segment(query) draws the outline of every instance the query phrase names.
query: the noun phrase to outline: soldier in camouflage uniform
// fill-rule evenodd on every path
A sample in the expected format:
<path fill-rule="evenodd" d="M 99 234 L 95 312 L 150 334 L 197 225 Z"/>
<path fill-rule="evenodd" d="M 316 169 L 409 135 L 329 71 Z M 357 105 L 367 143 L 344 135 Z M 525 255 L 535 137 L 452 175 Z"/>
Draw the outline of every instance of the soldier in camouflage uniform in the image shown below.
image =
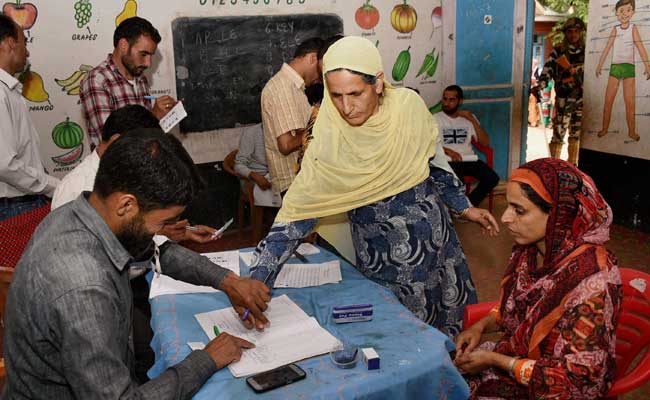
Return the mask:
<path fill-rule="evenodd" d="M 540 81 L 547 82 L 553 80 L 556 93 L 553 120 L 553 135 L 549 148 L 552 157 L 559 158 L 565 134 L 568 130 L 568 161 L 577 166 L 580 140 L 582 130 L 583 78 L 583 67 L 585 55 L 585 44 L 584 39 L 585 25 L 583 21 L 574 17 L 569 19 L 564 23 L 563 30 L 565 37 L 562 43 L 553 49 L 540 77 Z"/>

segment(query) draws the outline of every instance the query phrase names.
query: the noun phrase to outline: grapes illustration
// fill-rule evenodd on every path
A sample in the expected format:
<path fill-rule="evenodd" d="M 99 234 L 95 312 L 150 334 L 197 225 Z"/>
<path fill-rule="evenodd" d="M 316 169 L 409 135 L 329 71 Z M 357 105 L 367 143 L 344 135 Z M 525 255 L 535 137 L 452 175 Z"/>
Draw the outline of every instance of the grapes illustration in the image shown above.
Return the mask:
<path fill-rule="evenodd" d="M 89 0 L 79 0 L 74 4 L 75 14 L 75 19 L 77 23 L 77 27 L 80 28 L 84 27 L 89 22 L 92 15 L 92 5 Z"/>

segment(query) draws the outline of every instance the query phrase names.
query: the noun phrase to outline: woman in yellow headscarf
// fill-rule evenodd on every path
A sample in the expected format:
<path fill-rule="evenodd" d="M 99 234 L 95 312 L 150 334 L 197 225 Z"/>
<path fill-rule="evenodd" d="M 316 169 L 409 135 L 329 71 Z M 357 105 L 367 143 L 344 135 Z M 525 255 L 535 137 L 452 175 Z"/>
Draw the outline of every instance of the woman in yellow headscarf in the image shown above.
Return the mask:
<path fill-rule="evenodd" d="M 325 91 L 322 105 L 313 130 L 314 139 L 305 153 L 300 171 L 284 197 L 283 205 L 269 234 L 258 246 L 251 270 L 251 278 L 265 281 L 271 287 L 278 271 L 300 243 L 316 226 L 319 218 L 345 213 L 349 219 L 356 259 L 356 268 L 367 277 L 391 289 L 405 306 L 421 319 L 449 335 L 459 333 L 465 304 L 476 302 L 476 295 L 464 255 L 445 205 L 455 213 L 478 223 L 495 235 L 498 230 L 497 223 L 488 211 L 472 207 L 464 193 L 464 189 L 448 165 L 441 150 L 442 157 L 434 157 L 440 146 L 437 126 L 421 98 L 411 89 L 394 89 L 384 78 L 380 55 L 371 41 L 358 37 L 346 37 L 333 44 L 324 56 L 323 65 Z"/>

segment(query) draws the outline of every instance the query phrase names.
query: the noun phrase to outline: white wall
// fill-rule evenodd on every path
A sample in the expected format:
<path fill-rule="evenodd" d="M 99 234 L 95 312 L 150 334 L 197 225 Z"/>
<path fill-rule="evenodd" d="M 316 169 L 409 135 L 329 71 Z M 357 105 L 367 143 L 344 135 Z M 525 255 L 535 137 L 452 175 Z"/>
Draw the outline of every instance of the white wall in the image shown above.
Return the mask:
<path fill-rule="evenodd" d="M 390 15 L 394 5 L 403 4 L 403 0 L 376 0 L 369 2 L 379 10 L 380 18 L 375 30 L 364 30 L 355 23 L 355 11 L 365 4 L 364 0 L 129 0 L 137 3 L 137 15 L 151 21 L 160 31 L 162 38 L 153 66 L 148 73 L 154 94 L 175 94 L 174 61 L 172 43 L 171 21 L 179 16 L 275 15 L 311 13 L 336 13 L 343 19 L 345 35 L 364 35 L 374 42 L 378 40 L 386 74 L 390 78 L 392 67 L 400 51 L 411 45 L 411 65 L 402 85 L 417 87 L 428 105 L 437 104 L 442 88 L 441 80 L 445 69 L 444 55 L 440 57 L 438 70 L 432 78 L 414 78 L 426 54 L 434 48 L 441 50 L 442 27 L 435 29 L 431 17 L 434 7 L 440 6 L 441 0 L 411 0 L 407 2 L 416 10 L 418 18 L 416 27 L 411 34 L 400 34 L 391 26 Z M 85 122 L 82 117 L 77 95 L 68 95 L 55 81 L 69 76 L 83 64 L 94 66 L 101 62 L 112 50 L 112 35 L 115 28 L 115 19 L 124 7 L 126 0 L 88 0 L 92 5 L 92 16 L 87 25 L 79 29 L 74 18 L 74 0 L 31 0 L 38 12 L 34 26 L 24 31 L 28 39 L 31 68 L 42 77 L 48 100 L 43 102 L 27 102 L 37 128 L 41 134 L 41 148 L 45 166 L 53 175 L 62 176 L 75 166 L 80 160 L 64 165 L 53 161 L 52 157 L 60 156 L 71 150 L 57 147 L 52 140 L 52 129 L 68 117 L 85 129 Z M 195 133 L 180 137 L 197 164 L 221 160 L 229 151 L 237 147 L 239 128 L 219 131 Z M 87 139 L 84 139 L 84 156 L 88 154 Z M 30 11 L 23 10 L 18 11 L 24 16 Z"/>

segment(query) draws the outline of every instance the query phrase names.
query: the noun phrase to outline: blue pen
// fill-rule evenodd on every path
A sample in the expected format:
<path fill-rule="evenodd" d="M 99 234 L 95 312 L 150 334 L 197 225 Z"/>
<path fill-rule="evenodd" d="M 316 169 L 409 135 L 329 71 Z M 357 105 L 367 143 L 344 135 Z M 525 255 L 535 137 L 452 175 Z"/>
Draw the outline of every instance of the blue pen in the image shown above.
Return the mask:
<path fill-rule="evenodd" d="M 248 320 L 247 319 L 250 314 L 250 308 L 247 308 L 243 314 L 241 318 L 242 321 Z M 263 282 L 266 285 L 268 282 L 273 273 L 273 271 L 269 271 L 269 272 Z M 269 296 L 271 293 L 271 289 L 273 288 L 269 288 L 270 289 Z"/>
<path fill-rule="evenodd" d="M 155 100 L 156 98 L 156 96 L 150 95 L 146 95 L 142 97 L 144 97 L 144 99 L 151 100 Z"/>

